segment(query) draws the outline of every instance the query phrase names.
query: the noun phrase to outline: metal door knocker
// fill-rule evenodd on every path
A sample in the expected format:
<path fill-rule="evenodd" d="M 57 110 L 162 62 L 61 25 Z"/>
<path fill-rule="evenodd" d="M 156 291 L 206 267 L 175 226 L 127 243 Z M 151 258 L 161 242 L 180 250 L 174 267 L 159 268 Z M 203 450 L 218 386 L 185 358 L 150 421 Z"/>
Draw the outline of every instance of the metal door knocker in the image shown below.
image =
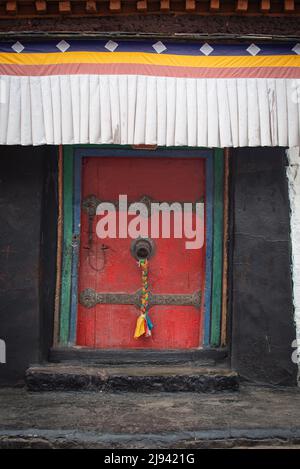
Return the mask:
<path fill-rule="evenodd" d="M 148 238 L 138 238 L 134 240 L 131 243 L 130 251 L 133 257 L 138 261 L 147 259 L 148 260 L 154 255 L 155 251 L 155 245 L 153 240 Z"/>

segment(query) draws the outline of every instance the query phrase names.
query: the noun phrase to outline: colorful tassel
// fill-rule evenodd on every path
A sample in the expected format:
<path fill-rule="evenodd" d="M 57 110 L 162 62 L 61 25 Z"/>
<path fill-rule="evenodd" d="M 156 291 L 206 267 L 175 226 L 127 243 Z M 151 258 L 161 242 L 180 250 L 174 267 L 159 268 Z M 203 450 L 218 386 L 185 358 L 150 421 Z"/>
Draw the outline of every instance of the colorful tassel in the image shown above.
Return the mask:
<path fill-rule="evenodd" d="M 136 327 L 134 335 L 135 340 L 136 339 L 145 334 L 147 329 L 146 324 L 145 317 L 142 313 L 137 319 Z"/>
<path fill-rule="evenodd" d="M 148 263 L 147 259 L 139 260 L 139 266 L 142 271 L 142 290 L 140 310 L 140 315 L 137 319 L 136 327 L 135 329 L 134 338 L 136 339 L 144 335 L 146 337 L 150 337 L 153 326 L 148 314 L 149 302 L 148 279 Z"/>

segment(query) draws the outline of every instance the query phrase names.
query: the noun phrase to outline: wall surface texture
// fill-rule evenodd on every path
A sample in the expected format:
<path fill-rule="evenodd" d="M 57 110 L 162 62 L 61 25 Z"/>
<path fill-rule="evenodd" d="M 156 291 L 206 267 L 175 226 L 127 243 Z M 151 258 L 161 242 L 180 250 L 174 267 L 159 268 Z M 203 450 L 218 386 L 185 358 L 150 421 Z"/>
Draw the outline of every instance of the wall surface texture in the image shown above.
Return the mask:
<path fill-rule="evenodd" d="M 293 312 L 290 253 L 290 227 L 288 186 L 286 176 L 286 157 L 284 148 L 260 148 L 253 150 L 245 148 L 233 151 L 232 184 L 233 188 L 232 201 L 232 231 L 231 235 L 233 243 L 232 266 L 232 366 L 246 379 L 257 382 L 284 385 L 296 385 L 297 365 L 292 362 L 292 343 L 295 338 L 295 330 Z"/>
<path fill-rule="evenodd" d="M 287 174 L 289 185 L 289 192 L 291 215 L 290 213 L 291 223 L 291 233 L 292 255 L 293 290 L 294 307 L 295 311 L 294 315 L 296 327 L 297 340 L 294 344 L 298 352 L 298 362 L 300 367 L 300 151 L 298 146 L 287 151 L 289 165 L 287 169 Z"/>
<path fill-rule="evenodd" d="M 204 16 L 192 14 L 152 14 L 142 14 L 124 15 L 82 17 L 72 18 L 61 15 L 56 18 L 13 18 L 0 20 L 0 31 L 10 34 L 16 39 L 16 31 L 38 32 L 45 31 L 50 33 L 63 32 L 66 39 L 66 32 L 87 33 L 87 32 L 106 35 L 117 34 L 121 32 L 135 35 L 146 34 L 155 36 L 155 32 L 160 35 L 191 34 L 198 34 L 205 35 L 214 34 L 219 35 L 228 34 L 245 36 L 251 34 L 251 36 L 258 35 L 271 36 L 296 37 L 300 35 L 300 27 L 299 18 L 295 16 L 284 17 L 260 16 L 245 16 L 241 15 L 233 16 L 214 15 Z"/>
<path fill-rule="evenodd" d="M 47 224 L 47 219 L 51 222 L 53 218 L 51 211 L 43 212 L 44 200 L 52 201 L 52 213 L 55 213 L 55 166 L 57 150 L 52 147 L 8 147 L 1 147 L 0 198 L 0 224 L 1 228 L 0 241 L 0 337 L 6 344 L 6 364 L 0 363 L 0 384 L 17 384 L 21 382 L 28 364 L 45 358 L 44 342 L 48 342 L 52 331 L 53 293 L 52 287 L 55 257 L 55 234 Z M 52 242 L 48 241 L 51 232 Z"/>

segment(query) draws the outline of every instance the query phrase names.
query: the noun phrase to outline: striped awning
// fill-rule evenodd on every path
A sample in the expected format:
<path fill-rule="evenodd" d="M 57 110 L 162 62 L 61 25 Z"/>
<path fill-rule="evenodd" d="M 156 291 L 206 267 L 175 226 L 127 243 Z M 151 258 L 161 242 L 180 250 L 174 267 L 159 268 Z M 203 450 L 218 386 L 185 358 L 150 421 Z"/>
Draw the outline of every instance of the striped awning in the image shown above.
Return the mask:
<path fill-rule="evenodd" d="M 231 44 L 175 43 L 156 41 L 139 42 L 135 41 L 63 40 L 61 41 L 0 43 L 0 144 L 14 145 L 69 144 L 143 144 L 167 146 L 233 147 L 256 146 L 299 146 L 300 137 L 300 44 L 291 43 L 277 44 Z"/>

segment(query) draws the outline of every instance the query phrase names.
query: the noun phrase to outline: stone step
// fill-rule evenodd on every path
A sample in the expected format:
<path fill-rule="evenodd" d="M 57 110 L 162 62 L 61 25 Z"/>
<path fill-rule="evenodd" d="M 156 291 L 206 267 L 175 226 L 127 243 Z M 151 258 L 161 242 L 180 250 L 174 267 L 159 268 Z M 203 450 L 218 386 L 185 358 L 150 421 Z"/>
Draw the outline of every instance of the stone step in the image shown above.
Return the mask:
<path fill-rule="evenodd" d="M 208 367 L 188 365 L 172 366 L 112 366 L 108 367 L 73 364 L 49 364 L 43 365 L 33 365 L 26 371 L 26 383 L 29 391 L 81 391 L 122 392 L 192 392 L 211 393 L 223 391 L 238 391 L 239 382 L 237 373 L 224 367 Z"/>
<path fill-rule="evenodd" d="M 96 349 L 76 346 L 70 347 L 62 347 L 52 348 L 50 351 L 49 361 L 53 363 L 66 363 L 66 362 L 95 364 L 105 366 L 119 364 L 124 364 L 141 366 L 150 365 L 173 365 L 195 363 L 206 366 L 213 366 L 216 364 L 225 363 L 228 359 L 228 350 L 225 348 L 193 349 L 189 350 L 162 350 L 154 349 L 108 350 Z"/>

